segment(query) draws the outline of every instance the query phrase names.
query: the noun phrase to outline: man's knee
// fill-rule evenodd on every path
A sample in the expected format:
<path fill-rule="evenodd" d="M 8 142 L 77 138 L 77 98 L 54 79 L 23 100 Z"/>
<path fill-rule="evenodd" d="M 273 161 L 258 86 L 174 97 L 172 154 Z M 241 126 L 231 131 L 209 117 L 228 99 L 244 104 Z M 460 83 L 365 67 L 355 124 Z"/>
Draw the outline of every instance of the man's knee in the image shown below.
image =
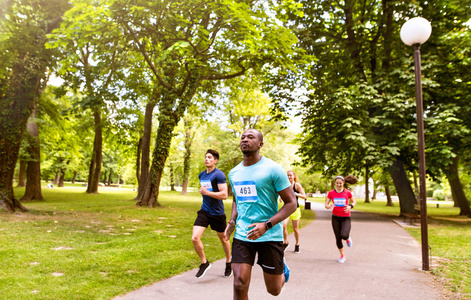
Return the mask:
<path fill-rule="evenodd" d="M 269 293 L 274 296 L 278 296 L 281 293 L 282 287 L 267 287 L 267 289 L 268 293 Z"/>
<path fill-rule="evenodd" d="M 242 295 L 248 292 L 249 286 L 249 282 L 244 280 L 243 279 L 239 277 L 236 277 L 235 276 L 233 286 L 234 284 L 234 290 L 237 295 Z"/>
<path fill-rule="evenodd" d="M 195 235 L 192 236 L 192 241 L 193 243 L 197 243 L 201 242 L 201 237 L 196 235 Z"/>

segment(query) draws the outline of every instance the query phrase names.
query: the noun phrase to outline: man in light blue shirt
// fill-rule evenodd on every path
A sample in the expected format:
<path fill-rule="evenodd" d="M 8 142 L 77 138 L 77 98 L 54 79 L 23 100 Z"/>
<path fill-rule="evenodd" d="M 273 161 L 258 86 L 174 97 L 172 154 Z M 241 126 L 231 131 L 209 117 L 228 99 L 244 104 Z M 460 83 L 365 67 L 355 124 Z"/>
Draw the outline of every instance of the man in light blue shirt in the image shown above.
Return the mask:
<path fill-rule="evenodd" d="M 296 200 L 293 190 L 283 167 L 270 159 L 261 156 L 259 152 L 263 144 L 263 136 L 257 129 L 247 129 L 241 137 L 240 146 L 243 157 L 243 161 L 229 172 L 229 179 L 234 195 L 231 217 L 225 231 L 225 237 L 228 241 L 234 229 L 235 234 L 232 246 L 232 267 L 234 274 L 234 299 L 248 299 L 248 293 L 252 268 L 254 264 L 256 255 L 258 252 L 258 263 L 263 269 L 266 288 L 269 293 L 276 296 L 280 293 L 284 283 L 288 281 L 290 272 L 284 259 L 282 220 L 290 216 L 296 209 Z M 278 196 L 285 202 L 284 206 L 278 211 Z"/>

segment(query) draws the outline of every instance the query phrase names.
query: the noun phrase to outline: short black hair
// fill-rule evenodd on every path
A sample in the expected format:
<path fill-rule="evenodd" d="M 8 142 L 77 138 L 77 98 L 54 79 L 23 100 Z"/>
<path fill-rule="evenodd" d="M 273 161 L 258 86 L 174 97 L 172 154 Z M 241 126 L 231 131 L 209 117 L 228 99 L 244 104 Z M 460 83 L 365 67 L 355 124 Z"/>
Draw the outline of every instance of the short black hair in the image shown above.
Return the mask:
<path fill-rule="evenodd" d="M 254 128 L 250 128 L 246 130 L 245 129 L 244 133 L 249 130 L 252 130 L 256 132 L 256 135 L 259 141 L 263 142 L 263 134 L 258 130 Z"/>
<path fill-rule="evenodd" d="M 219 160 L 219 154 L 216 150 L 210 149 L 209 148 L 206 152 L 206 154 L 210 153 L 215 159 Z"/>

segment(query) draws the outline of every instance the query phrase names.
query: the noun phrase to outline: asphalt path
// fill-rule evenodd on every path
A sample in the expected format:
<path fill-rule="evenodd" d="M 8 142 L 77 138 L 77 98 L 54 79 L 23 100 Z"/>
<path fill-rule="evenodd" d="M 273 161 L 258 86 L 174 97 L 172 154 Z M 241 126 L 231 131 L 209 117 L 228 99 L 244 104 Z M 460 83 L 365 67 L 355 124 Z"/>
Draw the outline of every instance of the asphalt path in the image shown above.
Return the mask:
<path fill-rule="evenodd" d="M 351 235 L 353 242 L 352 248 L 344 247 L 347 260 L 342 264 L 337 262 L 339 257 L 331 224 L 331 212 L 324 209 L 323 204 L 311 203 L 311 208 L 316 212 L 316 220 L 301 229 L 300 254 L 294 254 L 294 235 L 289 236 L 290 246 L 285 253 L 286 260 L 291 270 L 290 280 L 285 285 L 280 295 L 276 297 L 269 295 L 266 290 L 261 269 L 258 265 L 254 265 L 248 298 L 257 300 L 270 299 L 304 300 L 311 299 L 379 299 L 383 300 L 396 299 L 418 300 L 427 299 L 446 299 L 439 287 L 435 285 L 431 274 L 420 270 L 421 264 L 421 246 L 402 227 L 389 219 L 371 214 L 352 211 L 352 228 Z M 157 282 L 113 299 L 119 300 L 143 300 L 152 299 L 173 300 L 232 299 L 232 288 L 233 278 L 223 278 L 225 260 L 220 260 L 212 263 L 211 269 L 200 279 L 195 278 L 197 268 L 168 279 Z"/>

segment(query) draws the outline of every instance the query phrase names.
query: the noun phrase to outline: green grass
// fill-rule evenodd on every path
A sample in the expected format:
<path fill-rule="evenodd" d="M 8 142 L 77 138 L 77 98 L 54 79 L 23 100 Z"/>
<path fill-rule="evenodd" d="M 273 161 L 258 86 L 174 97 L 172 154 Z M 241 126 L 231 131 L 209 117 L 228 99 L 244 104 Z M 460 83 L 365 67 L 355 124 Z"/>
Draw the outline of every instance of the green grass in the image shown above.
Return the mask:
<path fill-rule="evenodd" d="M 2 264 L 0 271 L 0 290 L 2 299 L 107 299 L 197 267 L 200 263 L 191 241 L 192 228 L 196 213 L 201 205 L 201 196 L 196 192 L 184 197 L 177 192 L 161 192 L 159 201 L 164 207 L 155 209 L 138 207 L 133 199 L 137 193 L 129 189 L 100 188 L 100 195 L 89 195 L 85 193 L 85 187 L 67 185 L 66 188 L 43 189 L 44 201 L 29 202 L 23 203 L 31 212 L 8 214 L 0 209 L 0 260 Z M 210 261 L 221 259 L 225 256 L 216 234 L 207 229 L 203 237 L 206 255 Z M 302 226 L 313 220 L 315 215 L 311 212 L 303 210 Z M 225 201 L 226 213 L 230 212 L 231 200 Z M 18 188 L 14 190 L 17 196 L 23 195 L 24 189 Z"/>
<path fill-rule="evenodd" d="M 431 272 L 436 275 L 448 290 L 453 293 L 453 299 L 471 299 L 471 219 L 459 216 L 459 208 L 452 207 L 452 202 L 436 201 L 429 201 L 427 206 L 428 224 L 428 236 L 430 248 L 431 262 Z M 394 207 L 387 207 L 385 201 L 380 201 L 376 200 L 370 203 L 364 203 L 364 199 L 357 199 L 357 204 L 354 209 L 357 210 L 389 216 L 398 216 L 400 212 L 399 203 L 394 203 Z M 420 228 L 405 228 L 420 244 L 421 236 Z M 316 202 L 324 203 L 324 198 L 311 198 Z M 439 208 L 436 207 L 438 202 Z"/>
<path fill-rule="evenodd" d="M 429 220 L 428 233 L 429 244 L 431 248 L 429 253 L 432 257 L 430 262 L 432 273 L 439 277 L 447 289 L 455 294 L 459 298 L 471 299 L 471 250 L 470 246 L 471 236 L 471 222 L 462 218 L 454 218 L 445 219 L 442 214 L 438 220 L 432 216 Z M 419 228 L 405 228 L 416 240 L 421 241 L 421 233 Z"/>

